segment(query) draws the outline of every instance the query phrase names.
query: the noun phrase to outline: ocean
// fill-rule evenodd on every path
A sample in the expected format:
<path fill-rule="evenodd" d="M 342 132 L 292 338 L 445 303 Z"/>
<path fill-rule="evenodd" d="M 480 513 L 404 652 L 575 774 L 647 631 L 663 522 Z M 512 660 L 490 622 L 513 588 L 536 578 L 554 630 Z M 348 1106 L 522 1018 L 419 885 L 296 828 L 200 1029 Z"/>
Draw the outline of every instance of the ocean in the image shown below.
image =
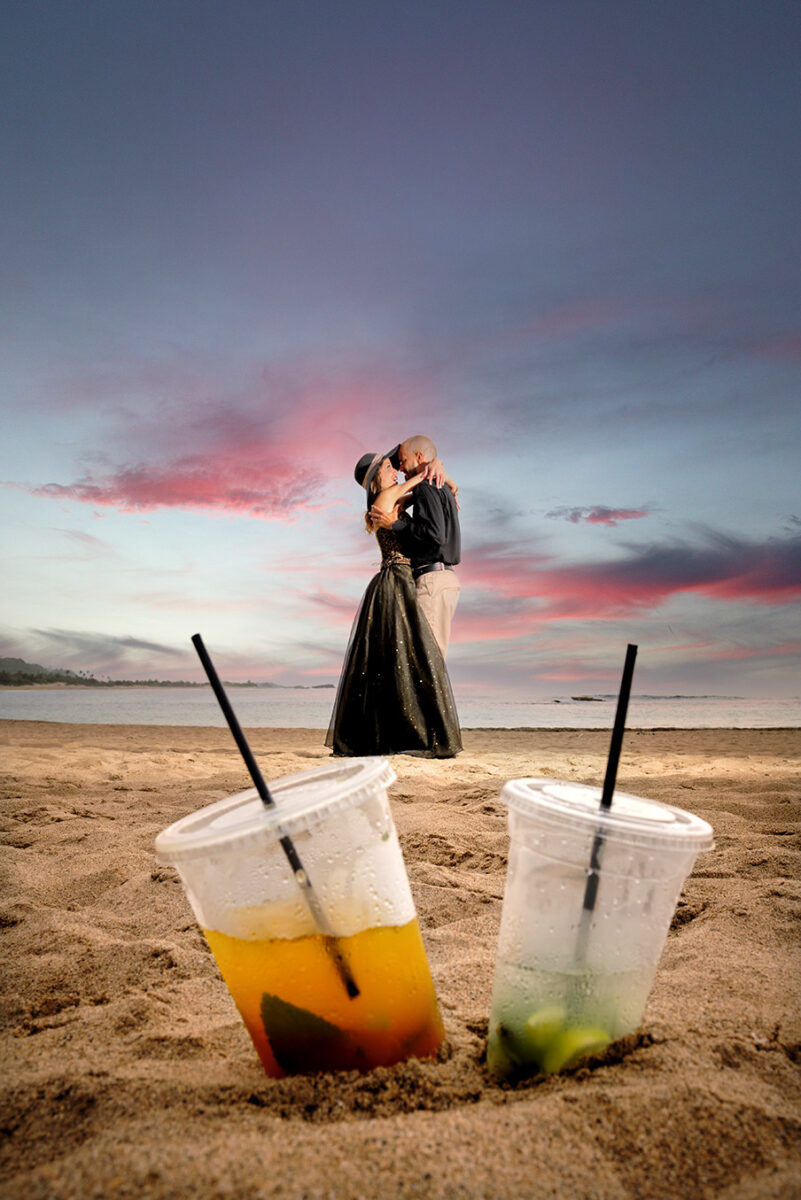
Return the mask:
<path fill-rule="evenodd" d="M 191 688 L 81 688 L 0 688 L 0 719 L 99 724 L 222 726 L 226 724 L 209 687 Z M 801 697 L 777 699 L 716 696 L 654 696 L 632 694 L 626 722 L 628 728 L 801 728 Z M 537 700 L 503 699 L 487 696 L 455 694 L 462 728 L 612 729 L 617 696 L 604 694 L 592 700 L 562 696 Z M 311 689 L 230 687 L 227 693 L 243 727 L 312 728 L 327 729 L 335 694 L 334 689 Z"/>

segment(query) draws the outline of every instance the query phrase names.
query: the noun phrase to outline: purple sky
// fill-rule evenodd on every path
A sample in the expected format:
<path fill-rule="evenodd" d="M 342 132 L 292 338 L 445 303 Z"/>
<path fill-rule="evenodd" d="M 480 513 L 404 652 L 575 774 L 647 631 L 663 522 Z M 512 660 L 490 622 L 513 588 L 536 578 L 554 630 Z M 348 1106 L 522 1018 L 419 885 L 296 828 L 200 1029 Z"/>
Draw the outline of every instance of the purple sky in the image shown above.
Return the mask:
<path fill-rule="evenodd" d="M 427 431 L 459 484 L 464 544 L 463 588 L 449 664 L 457 693 L 508 692 L 532 697 L 617 689 L 626 642 L 638 642 L 638 691 L 798 696 L 801 660 L 801 153 L 801 7 L 793 3 L 530 3 L 82 2 L 28 0 L 5 10 L 0 86 L 3 409 L 0 653 L 120 677 L 199 678 L 189 637 L 199 629 L 228 678 L 335 682 L 356 604 L 378 560 L 351 471 L 359 456 Z"/>

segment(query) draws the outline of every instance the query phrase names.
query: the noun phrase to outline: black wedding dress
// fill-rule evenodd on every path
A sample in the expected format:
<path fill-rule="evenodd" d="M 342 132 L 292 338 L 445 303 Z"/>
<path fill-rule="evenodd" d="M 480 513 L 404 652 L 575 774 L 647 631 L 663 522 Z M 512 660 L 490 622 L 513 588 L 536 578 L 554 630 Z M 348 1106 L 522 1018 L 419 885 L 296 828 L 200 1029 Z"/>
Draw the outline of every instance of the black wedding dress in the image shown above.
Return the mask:
<path fill-rule="evenodd" d="M 378 529 L 377 538 L 382 554 L 381 568 L 368 585 L 353 624 L 325 744 L 338 756 L 363 756 L 407 753 L 436 758 L 454 757 L 462 748 L 460 727 L 444 660 L 427 620 L 419 608 L 409 561 L 402 553 L 397 538 L 390 530 Z"/>

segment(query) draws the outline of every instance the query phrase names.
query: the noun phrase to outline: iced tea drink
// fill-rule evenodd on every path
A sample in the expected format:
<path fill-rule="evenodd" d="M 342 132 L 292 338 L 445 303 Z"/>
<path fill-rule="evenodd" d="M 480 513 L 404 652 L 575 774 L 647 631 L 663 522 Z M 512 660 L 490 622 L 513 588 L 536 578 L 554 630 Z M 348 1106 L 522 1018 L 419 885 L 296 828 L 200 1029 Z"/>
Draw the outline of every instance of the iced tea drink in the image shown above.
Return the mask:
<path fill-rule="evenodd" d="M 211 930 L 203 930 L 224 978 L 269 1076 L 327 1070 L 367 1070 L 434 1053 L 443 1039 L 443 1029 L 418 922 L 416 918 L 405 925 L 377 927 L 338 940 L 340 950 L 360 991 L 357 997 L 349 998 L 323 936 L 312 935 L 295 939 L 241 939 Z"/>
<path fill-rule="evenodd" d="M 270 783 L 275 808 L 265 809 L 253 788 L 203 809 L 165 830 L 156 841 L 159 858 L 177 867 L 196 916 L 267 1073 L 275 1077 L 299 1073 L 373 1068 L 435 1053 L 445 1034 L 388 799 L 387 787 L 396 777 L 384 759 L 372 758 L 332 764 Z M 322 934 L 279 843 L 283 835 L 291 836 L 331 931 Z M 356 989 L 353 995 L 343 981 L 342 961 Z"/>

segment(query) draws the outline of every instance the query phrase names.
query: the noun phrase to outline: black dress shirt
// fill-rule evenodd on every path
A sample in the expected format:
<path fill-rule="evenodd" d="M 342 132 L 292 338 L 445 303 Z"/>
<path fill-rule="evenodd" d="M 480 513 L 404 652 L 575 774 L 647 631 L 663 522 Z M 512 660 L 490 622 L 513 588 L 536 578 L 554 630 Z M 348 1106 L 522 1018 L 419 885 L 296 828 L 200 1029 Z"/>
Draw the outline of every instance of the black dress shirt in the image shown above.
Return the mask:
<path fill-rule="evenodd" d="M 416 569 L 437 562 L 450 566 L 458 565 L 461 555 L 461 541 L 458 511 L 452 490 L 446 485 L 439 489 L 427 480 L 419 484 L 413 492 L 413 511 L 411 516 L 401 516 L 391 527 L 398 537 L 403 551 L 410 557 L 412 568 Z"/>

